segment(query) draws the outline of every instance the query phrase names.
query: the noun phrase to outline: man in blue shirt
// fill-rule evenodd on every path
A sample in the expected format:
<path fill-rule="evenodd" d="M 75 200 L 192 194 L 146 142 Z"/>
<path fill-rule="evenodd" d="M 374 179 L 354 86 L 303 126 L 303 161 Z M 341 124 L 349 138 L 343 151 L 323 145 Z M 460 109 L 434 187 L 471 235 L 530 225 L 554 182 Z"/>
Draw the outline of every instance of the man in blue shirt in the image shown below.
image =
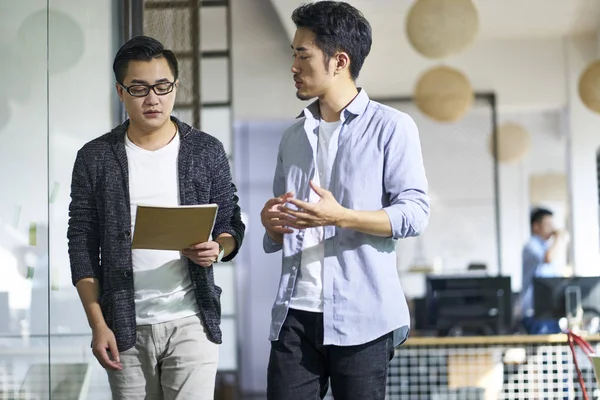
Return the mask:
<path fill-rule="evenodd" d="M 530 223 L 532 235 L 530 239 L 523 249 L 522 256 L 522 286 L 520 300 L 521 315 L 523 326 L 529 334 L 547 334 L 561 332 L 556 320 L 534 320 L 533 297 L 533 277 L 561 277 L 564 273 L 562 268 L 553 263 L 555 260 L 557 251 L 562 243 L 562 233 L 554 229 L 553 214 L 550 210 L 543 208 L 536 208 L 531 212 Z"/>
<path fill-rule="evenodd" d="M 350 400 L 384 399 L 388 364 L 394 354 L 394 347 L 406 339 L 409 329 L 409 310 L 397 275 L 395 250 L 397 239 L 419 235 L 428 223 L 429 201 L 418 130 L 411 117 L 397 110 L 370 100 L 365 90 L 356 86 L 355 82 L 371 46 L 371 27 L 360 11 L 343 2 L 321 1 L 298 7 L 291 16 L 297 27 L 292 46 L 293 62 L 292 71 L 298 98 L 302 100 L 317 99 L 299 114 L 297 121 L 285 132 L 279 147 L 273 186 L 274 198 L 267 201 L 261 213 L 261 219 L 265 229 L 264 248 L 267 253 L 282 250 L 282 271 L 279 289 L 273 307 L 270 337 L 271 349 L 268 371 L 267 396 L 269 400 L 300 400 L 324 398 L 330 381 L 334 398 Z"/>

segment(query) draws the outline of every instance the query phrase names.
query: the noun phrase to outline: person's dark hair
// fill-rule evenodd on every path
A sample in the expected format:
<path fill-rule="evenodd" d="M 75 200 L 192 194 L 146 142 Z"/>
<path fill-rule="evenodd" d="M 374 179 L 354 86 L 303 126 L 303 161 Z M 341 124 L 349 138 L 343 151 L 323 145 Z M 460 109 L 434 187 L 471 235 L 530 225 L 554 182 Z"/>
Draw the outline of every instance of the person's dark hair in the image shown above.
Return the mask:
<path fill-rule="evenodd" d="M 128 41 L 120 48 L 115 57 L 113 65 L 113 69 L 117 82 L 122 84 L 127 72 L 127 69 L 130 61 L 151 61 L 152 59 L 165 58 L 172 72 L 175 82 L 178 78 L 178 62 L 176 56 L 171 50 L 165 49 L 163 45 L 156 39 L 146 36 L 137 36 Z"/>
<path fill-rule="evenodd" d="M 530 225 L 532 229 L 533 228 L 533 224 L 541 222 L 545 217 L 549 216 L 552 216 L 553 214 L 550 210 L 543 208 L 536 208 L 531 211 L 530 218 Z"/>
<path fill-rule="evenodd" d="M 333 55 L 338 51 L 342 51 L 348 54 L 350 59 L 350 74 L 353 80 L 357 80 L 365 59 L 371 50 L 372 38 L 371 26 L 360 11 L 345 2 L 331 1 L 319 1 L 315 3 L 305 4 L 295 9 L 291 17 L 297 28 L 307 28 L 315 34 L 315 42 L 318 47 L 325 55 L 326 66 Z"/>

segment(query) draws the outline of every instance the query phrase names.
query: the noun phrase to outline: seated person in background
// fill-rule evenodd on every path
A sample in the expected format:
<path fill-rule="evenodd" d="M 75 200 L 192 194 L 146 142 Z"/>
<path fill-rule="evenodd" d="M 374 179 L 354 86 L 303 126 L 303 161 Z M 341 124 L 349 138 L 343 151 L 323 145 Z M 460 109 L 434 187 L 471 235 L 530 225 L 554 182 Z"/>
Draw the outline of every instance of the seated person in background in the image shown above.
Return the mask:
<path fill-rule="evenodd" d="M 522 287 L 520 297 L 521 322 L 528 334 L 546 334 L 557 333 L 561 331 L 557 320 L 538 320 L 534 319 L 533 300 L 533 277 L 564 277 L 564 267 L 555 264 L 557 255 L 563 242 L 563 233 L 554 229 L 553 214 L 550 210 L 542 208 L 536 208 L 531 213 L 530 221 L 532 236 L 522 250 Z"/>

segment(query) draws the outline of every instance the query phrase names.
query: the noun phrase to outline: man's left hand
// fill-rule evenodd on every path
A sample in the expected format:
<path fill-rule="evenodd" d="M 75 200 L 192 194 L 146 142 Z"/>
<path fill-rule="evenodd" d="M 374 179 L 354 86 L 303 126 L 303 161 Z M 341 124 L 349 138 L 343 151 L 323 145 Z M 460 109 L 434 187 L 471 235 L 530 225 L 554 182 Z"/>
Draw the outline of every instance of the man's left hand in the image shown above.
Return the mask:
<path fill-rule="evenodd" d="M 209 267 L 216 262 L 219 254 L 219 244 L 215 241 L 210 241 L 202 243 L 196 244 L 182 251 L 182 254 L 187 257 L 195 263 L 203 267 Z"/>
<path fill-rule="evenodd" d="M 337 225 L 342 221 L 347 214 L 348 210 L 339 204 L 331 192 L 318 186 L 312 181 L 310 181 L 310 186 L 320 197 L 320 201 L 316 203 L 312 203 L 306 202 L 293 198 L 288 199 L 287 202 L 296 206 L 299 210 L 294 210 L 286 206 L 280 209 L 284 214 L 283 218 L 287 221 L 286 226 L 298 229 L 304 229 L 310 227 Z"/>

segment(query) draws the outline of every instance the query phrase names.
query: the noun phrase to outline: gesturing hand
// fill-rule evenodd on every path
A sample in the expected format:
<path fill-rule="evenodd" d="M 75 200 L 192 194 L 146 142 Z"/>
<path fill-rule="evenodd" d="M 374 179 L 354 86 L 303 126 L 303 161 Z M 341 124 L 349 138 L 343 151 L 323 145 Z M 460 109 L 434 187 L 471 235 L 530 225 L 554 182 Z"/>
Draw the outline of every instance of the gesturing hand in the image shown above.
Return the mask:
<path fill-rule="evenodd" d="M 195 263 L 203 267 L 208 267 L 215 263 L 218 257 L 219 253 L 219 244 L 215 241 L 209 241 L 202 243 L 196 244 L 182 251 L 182 254 L 187 257 Z"/>
<path fill-rule="evenodd" d="M 281 196 L 268 200 L 265 204 L 261 212 L 261 222 L 265 228 L 269 236 L 274 240 L 280 242 L 283 234 L 293 232 L 293 230 L 288 228 L 283 222 L 281 208 L 289 199 L 293 198 L 293 193 L 289 192 Z"/>
<path fill-rule="evenodd" d="M 302 229 L 310 227 L 337 225 L 342 221 L 348 210 L 339 204 L 331 192 L 318 186 L 312 181 L 310 181 L 310 187 L 320 196 L 320 200 L 316 203 L 305 202 L 294 198 L 288 198 L 286 203 L 291 203 L 299 209 L 295 210 L 287 206 L 281 208 L 282 215 L 281 218 L 285 221 L 285 225 L 291 227 L 298 229 Z"/>

